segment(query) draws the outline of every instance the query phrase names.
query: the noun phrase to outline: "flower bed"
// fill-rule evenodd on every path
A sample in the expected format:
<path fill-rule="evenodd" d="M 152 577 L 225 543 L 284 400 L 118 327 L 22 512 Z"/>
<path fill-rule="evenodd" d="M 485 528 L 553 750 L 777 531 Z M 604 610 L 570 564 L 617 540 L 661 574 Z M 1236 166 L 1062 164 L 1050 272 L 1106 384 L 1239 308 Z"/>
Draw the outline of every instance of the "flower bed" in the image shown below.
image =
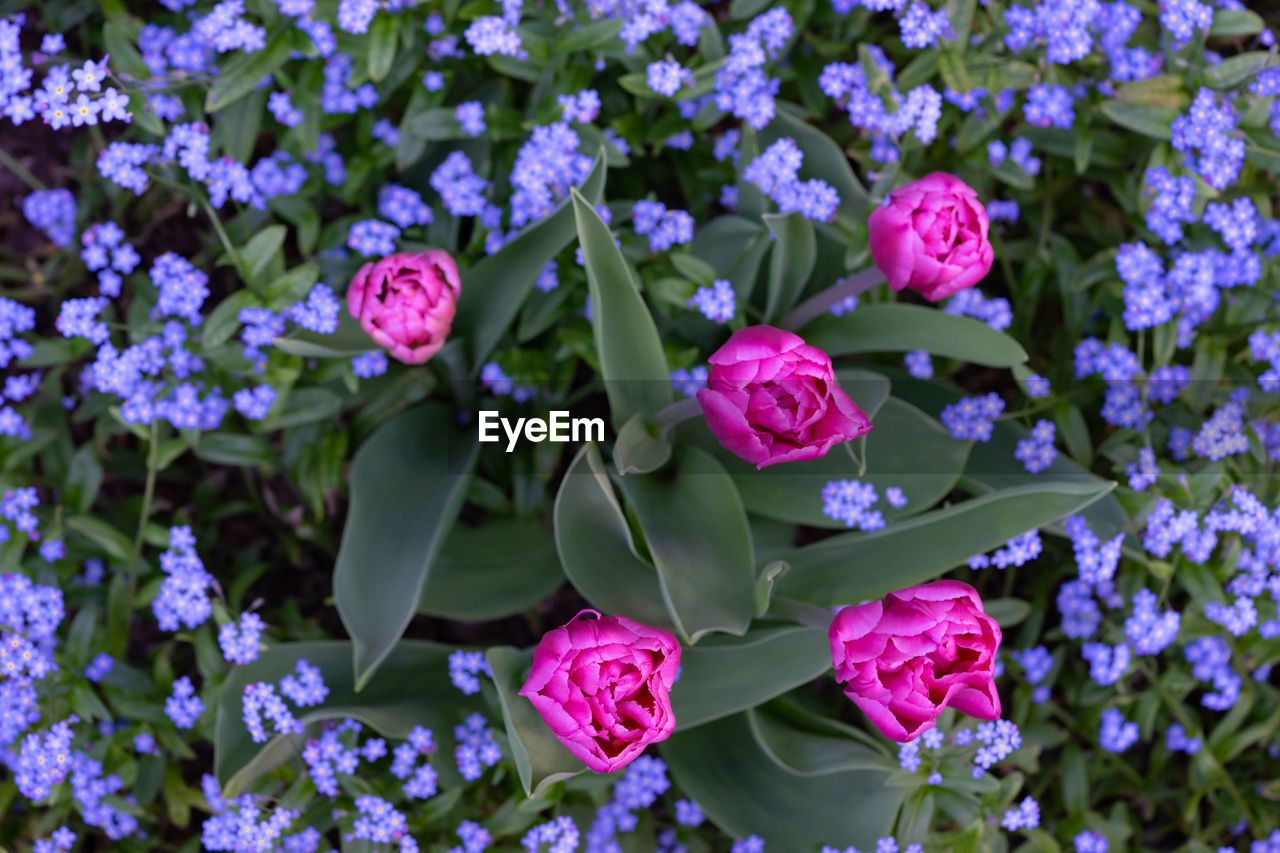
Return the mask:
<path fill-rule="evenodd" d="M 1280 405 L 1280 223 L 1273 211 L 1280 168 L 1280 63 L 1270 20 L 1235 1 L 855 0 L 439 3 L 404 0 L 191 0 L 11 3 L 0 4 L 0 367 L 0 849 L 22 851 L 660 852 L 1280 851 L 1280 693 L 1271 669 L 1280 658 Z"/>

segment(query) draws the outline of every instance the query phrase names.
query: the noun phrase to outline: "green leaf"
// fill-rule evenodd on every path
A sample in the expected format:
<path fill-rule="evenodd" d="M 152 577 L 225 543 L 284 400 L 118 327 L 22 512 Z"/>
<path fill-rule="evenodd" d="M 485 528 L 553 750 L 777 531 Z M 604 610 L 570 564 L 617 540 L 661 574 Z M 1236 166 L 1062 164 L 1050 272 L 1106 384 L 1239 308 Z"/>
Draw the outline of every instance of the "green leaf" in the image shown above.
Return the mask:
<path fill-rule="evenodd" d="M 832 357 L 867 352 L 902 352 L 924 350 L 936 355 L 994 367 L 1007 367 L 1027 361 L 1027 354 L 1013 338 L 975 319 L 951 314 L 929 307 L 896 303 L 877 303 L 860 306 L 854 311 L 838 317 L 828 314 L 817 319 L 803 330 L 806 342 L 825 351 Z"/>
<path fill-rule="evenodd" d="M 786 708 L 785 699 L 749 710 L 745 712 L 757 746 L 781 768 L 798 776 L 822 776 L 854 770 L 878 770 L 891 772 L 898 769 L 898 763 L 875 745 L 875 741 L 863 733 L 832 720 L 822 720 L 828 730 L 822 733 L 801 729 L 776 708 Z M 796 715 L 798 709 L 789 712 Z"/>
<path fill-rule="evenodd" d="M 395 59 L 396 47 L 400 18 L 389 15 L 377 15 L 370 26 L 368 44 L 368 71 L 370 80 L 376 83 L 382 81 L 390 71 Z"/>
<path fill-rule="evenodd" d="M 757 470 L 720 447 L 702 423 L 688 428 L 689 440 L 707 448 L 716 448 L 716 454 L 732 474 L 747 510 L 758 515 L 807 526 L 844 529 L 845 523 L 823 514 L 822 488 L 832 480 L 858 479 L 875 487 L 881 496 L 889 486 L 900 486 L 909 502 L 903 509 L 896 509 L 883 502 L 876 506 L 888 522 L 924 511 L 950 492 L 961 475 L 969 450 L 969 443 L 955 440 L 936 420 L 905 401 L 892 397 L 871 417 L 873 426 L 865 441 L 866 470 L 842 446 L 835 447 L 822 458 Z M 851 394 L 856 403 L 859 396 Z"/>
<path fill-rule="evenodd" d="M 678 731 L 683 731 L 755 706 L 808 682 L 831 669 L 830 644 L 825 631 L 805 626 L 791 626 L 756 629 L 739 638 L 714 635 L 695 646 L 682 648 L 681 676 L 673 688 L 671 698 Z"/>
<path fill-rule="evenodd" d="M 283 405 L 278 414 L 269 424 L 270 429 L 282 429 L 332 418 L 341 410 L 342 400 L 336 393 L 323 388 L 312 387 L 292 390 L 283 401 Z"/>
<path fill-rule="evenodd" d="M 651 418 L 642 413 L 637 413 L 621 427 L 614 448 L 614 465 L 621 474 L 643 474 L 657 470 L 670 459 L 672 452 L 671 442 L 662 434 Z"/>
<path fill-rule="evenodd" d="M 352 718 L 369 725 L 384 737 L 404 739 L 415 725 L 429 726 L 443 754 L 453 754 L 452 729 L 470 712 L 480 710 L 478 698 L 467 697 L 452 686 L 448 673 L 448 657 L 457 647 L 418 641 L 402 641 L 389 653 L 377 673 L 357 694 L 351 666 L 353 651 L 351 642 L 314 642 L 277 644 L 261 652 L 255 662 L 232 669 L 220 692 L 215 721 L 215 771 L 224 795 L 230 798 L 246 791 L 254 779 L 294 757 L 306 739 L 301 736 L 276 736 L 263 745 L 253 743 L 241 717 L 244 687 L 256 682 L 274 683 L 293 671 L 299 659 L 319 668 L 329 693 L 322 705 L 299 709 L 294 715 L 305 725 L 331 719 Z M 450 761 L 436 763 L 443 787 L 462 783 Z"/>
<path fill-rule="evenodd" d="M 1033 190 L 1035 186 L 1034 180 L 1021 166 L 1009 159 L 1005 159 L 991 172 L 996 178 L 1016 189 L 1027 191 Z"/>
<path fill-rule="evenodd" d="M 812 222 L 797 211 L 786 214 L 766 214 L 761 218 L 775 239 L 772 244 L 768 292 L 763 321 L 767 323 L 780 314 L 790 311 L 803 291 L 816 262 L 816 238 Z"/>
<path fill-rule="evenodd" d="M 293 26 L 281 23 L 268 39 L 266 44 L 261 50 L 251 53 L 241 53 L 219 72 L 206 98 L 204 111 L 213 113 L 223 109 L 245 96 L 267 77 L 277 71 L 289 58 L 293 50 L 292 41 Z"/>
<path fill-rule="evenodd" d="M 623 25 L 623 20 L 614 18 L 606 18 L 598 20 L 582 22 L 573 21 L 560 40 L 557 53 L 564 54 L 576 51 L 592 50 L 613 42 L 618 37 Z"/>
<path fill-rule="evenodd" d="M 841 534 L 778 556 L 792 567 L 779 581 L 778 594 L 825 606 L 834 606 L 879 598 L 891 591 L 926 582 L 966 562 L 970 557 L 997 547 L 1031 529 L 1047 525 L 1086 506 L 1110 492 L 1115 483 L 1045 481 L 1041 484 L 1006 488 L 944 509 L 936 510 L 869 533 Z"/>
<path fill-rule="evenodd" d="M 468 138 L 468 134 L 462 128 L 461 124 L 456 117 L 456 110 L 447 108 L 430 108 L 416 115 L 409 123 L 409 131 L 415 136 L 426 141 L 449 141 Z"/>
<path fill-rule="evenodd" d="M 1225 59 L 1220 64 L 1208 67 L 1202 72 L 1207 86 L 1216 89 L 1231 89 L 1241 84 L 1258 78 L 1264 68 L 1268 67 L 1273 61 L 1272 55 L 1264 51 L 1253 51 Z"/>
<path fill-rule="evenodd" d="M 295 331 L 292 336 L 278 338 L 271 344 L 285 353 L 311 358 L 347 358 L 381 348 L 361 327 L 358 321 L 345 310 L 340 310 L 337 330 L 331 334 L 322 334 L 302 329 Z"/>
<path fill-rule="evenodd" d="M 1213 12 L 1213 21 L 1208 33 L 1210 37 L 1250 36 L 1260 33 L 1265 25 L 1264 20 L 1255 12 L 1245 9 L 1234 10 L 1218 9 Z"/>
<path fill-rule="evenodd" d="M 268 284 L 265 289 L 265 297 L 270 305 L 291 305 L 304 299 L 319 279 L 319 269 L 314 263 L 304 263 L 293 268 Z"/>
<path fill-rule="evenodd" d="M 261 436 L 217 432 L 203 434 L 194 449 L 196 456 L 205 461 L 220 465 L 251 467 L 271 464 L 276 457 L 264 439 Z"/>
<path fill-rule="evenodd" d="M 673 399 L 669 372 L 660 338 L 651 316 L 637 288 L 634 276 L 609 230 L 591 204 L 576 189 L 571 191 L 576 221 L 586 269 L 592 305 L 593 336 L 615 429 L 619 428 L 637 413 L 654 414 Z"/>
<path fill-rule="evenodd" d="M 97 448 L 91 443 L 86 443 L 76 450 L 70 458 L 62 498 L 62 505 L 73 509 L 80 514 L 88 513 L 97 496 L 103 480 L 103 469 L 97 458 Z"/>
<path fill-rule="evenodd" d="M 681 792 L 698 803 L 709 818 L 729 835 L 740 838 L 753 834 L 765 840 L 766 849 L 815 850 L 824 844 L 856 845 L 870 850 L 878 837 L 890 836 L 905 790 L 886 786 L 887 773 L 855 769 L 821 776 L 800 776 L 782 769 L 758 746 L 746 714 L 739 714 L 692 731 L 677 731 L 663 746 L 662 753 Z"/>
<path fill-rule="evenodd" d="M 1101 103 L 1101 110 L 1104 115 L 1116 124 L 1150 138 L 1168 140 L 1172 138 L 1171 123 L 1181 114 L 1177 108 L 1150 104 L 1129 104 L 1114 100 L 1106 100 Z"/>
<path fill-rule="evenodd" d="M 594 444 L 586 444 L 578 453 L 561 483 L 554 507 L 554 525 L 557 550 L 566 575 L 581 594 L 595 607 L 607 613 L 623 615 L 643 623 L 670 630 L 674 627 L 663 601 L 663 596 L 656 570 L 639 556 L 624 514 L 617 500 L 598 449 Z"/>
<path fill-rule="evenodd" d="M 202 349 L 206 354 L 228 342 L 240 330 L 239 314 L 242 308 L 260 306 L 259 297 L 249 289 L 241 289 L 234 292 L 221 302 L 208 314 L 202 327 L 201 340 Z"/>
<path fill-rule="evenodd" d="M 432 563 L 463 502 L 478 448 L 473 435 L 461 435 L 449 405 L 433 404 L 406 411 L 380 428 L 361 446 L 352 464 L 349 510 L 334 571 L 334 598 L 340 617 L 354 643 L 355 686 L 363 687 L 404 631 L 415 612 Z"/>
<path fill-rule="evenodd" d="M 984 603 L 984 611 L 998 622 L 1002 629 L 1007 629 L 1021 623 L 1030 615 L 1032 608 L 1031 604 L 1025 600 L 1009 597 L 994 599 L 987 599 Z"/>
<path fill-rule="evenodd" d="M 1154 105 L 1184 109 L 1189 101 L 1183 79 L 1180 75 L 1164 74 L 1142 80 L 1130 81 L 1115 88 L 1115 99 L 1126 103 Z"/>
<path fill-rule="evenodd" d="M 462 272 L 462 287 L 452 333 L 467 337 L 477 373 L 504 332 L 514 319 L 542 271 L 574 238 L 577 232 L 571 202 L 566 198 L 548 216 L 527 228 L 508 242 L 497 252 Z M 607 168 L 601 151 L 581 188 L 583 195 L 594 205 L 602 200 Z"/>
<path fill-rule="evenodd" d="M 255 281 L 271 261 L 280 252 L 288 229 L 282 225 L 272 225 L 259 232 L 245 245 L 239 249 L 239 257 L 243 267 L 241 272 L 247 283 Z"/>
<path fill-rule="evenodd" d="M 107 21 L 102 28 L 103 46 L 111 58 L 110 67 L 139 81 L 152 79 L 152 74 L 134 43 L 124 28 L 117 21 Z"/>
<path fill-rule="evenodd" d="M 855 175 L 843 150 L 827 135 L 795 115 L 799 108 L 785 103 L 779 103 L 776 117 L 759 133 L 759 144 L 761 151 L 781 137 L 790 137 L 805 156 L 799 176 L 821 178 L 834 188 L 840 197 L 839 212 L 855 221 L 865 219 L 869 211 L 869 200 L 867 192 Z M 748 162 L 744 155 L 743 164 Z"/>
<path fill-rule="evenodd" d="M 527 610 L 558 588 L 565 580 L 556 551 L 554 536 L 540 523 L 530 519 L 500 518 L 476 527 L 454 526 L 447 536 L 424 585 L 419 612 L 461 621 L 486 621 L 501 618 Z"/>
<path fill-rule="evenodd" d="M 710 286 L 717 277 L 716 269 L 708 262 L 694 255 L 683 252 L 671 252 L 668 257 L 672 264 L 681 275 L 690 281 L 700 286 Z M 759 229 L 751 223 L 751 234 L 753 239 Z"/>
<path fill-rule="evenodd" d="M 518 694 L 532 662 L 532 652 L 503 646 L 488 649 L 486 655 L 500 699 L 504 722 L 517 772 L 526 796 L 536 799 L 551 785 L 577 775 L 588 768 L 563 746 L 528 699 Z"/>
<path fill-rule="evenodd" d="M 732 0 L 729 6 L 729 19 L 736 21 L 751 19 L 770 6 L 770 0 Z"/>
<path fill-rule="evenodd" d="M 113 558 L 127 562 L 133 558 L 133 548 L 129 538 L 105 522 L 93 517 L 83 516 L 73 516 L 65 521 L 66 528 L 88 539 Z"/>
<path fill-rule="evenodd" d="M 742 501 L 724 467 L 711 455 L 691 446 L 679 450 L 673 471 L 666 475 L 634 475 L 621 477 L 620 485 L 637 517 L 657 569 L 664 600 L 679 634 L 690 643 L 713 631 L 742 635 L 753 617 L 755 573 L 754 549 Z"/>

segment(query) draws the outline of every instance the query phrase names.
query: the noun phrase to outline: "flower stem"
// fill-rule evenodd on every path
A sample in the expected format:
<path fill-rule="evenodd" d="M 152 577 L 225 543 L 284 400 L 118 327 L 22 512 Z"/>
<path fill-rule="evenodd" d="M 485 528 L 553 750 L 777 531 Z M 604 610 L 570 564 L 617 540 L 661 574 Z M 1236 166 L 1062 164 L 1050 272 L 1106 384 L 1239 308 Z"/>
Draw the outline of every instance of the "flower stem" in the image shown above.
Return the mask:
<path fill-rule="evenodd" d="M 847 298 L 867 291 L 884 281 L 884 275 L 877 267 L 873 266 L 841 280 L 831 287 L 806 300 L 780 322 L 779 327 L 791 331 L 797 331 L 828 311 L 833 306 Z"/>
<path fill-rule="evenodd" d="M 140 559 L 144 530 L 149 517 L 154 496 L 155 486 L 159 462 L 159 437 L 158 422 L 153 420 L 151 426 L 151 434 L 148 442 L 147 471 L 143 497 L 138 524 L 133 545 L 134 564 Z"/>
<path fill-rule="evenodd" d="M 4 149 L 0 146 L 0 164 L 7 168 L 26 184 L 34 190 L 43 190 L 48 189 L 44 183 Z"/>

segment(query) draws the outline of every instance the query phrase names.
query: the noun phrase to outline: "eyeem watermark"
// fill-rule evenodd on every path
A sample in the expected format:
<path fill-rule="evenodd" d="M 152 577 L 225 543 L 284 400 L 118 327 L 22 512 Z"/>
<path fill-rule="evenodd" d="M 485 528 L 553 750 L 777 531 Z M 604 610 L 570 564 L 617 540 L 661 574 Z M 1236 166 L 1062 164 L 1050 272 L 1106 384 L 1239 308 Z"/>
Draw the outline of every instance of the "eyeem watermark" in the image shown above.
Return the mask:
<path fill-rule="evenodd" d="M 538 417 L 518 418 L 514 421 L 501 417 L 497 410 L 480 410 L 478 414 L 478 441 L 491 443 L 501 441 L 504 433 L 507 441 L 506 452 L 511 453 L 520 439 L 537 443 L 548 441 L 561 443 L 591 441 L 602 442 L 604 438 L 604 422 L 602 418 L 572 418 L 567 410 L 551 410 L 547 419 Z"/>

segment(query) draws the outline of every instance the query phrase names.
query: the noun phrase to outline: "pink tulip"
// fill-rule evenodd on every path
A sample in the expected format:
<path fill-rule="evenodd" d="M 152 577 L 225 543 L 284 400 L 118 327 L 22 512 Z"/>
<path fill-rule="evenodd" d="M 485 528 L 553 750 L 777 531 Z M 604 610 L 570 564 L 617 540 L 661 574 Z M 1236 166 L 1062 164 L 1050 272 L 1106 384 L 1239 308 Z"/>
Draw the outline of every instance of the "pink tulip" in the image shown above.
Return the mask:
<path fill-rule="evenodd" d="M 519 694 L 528 698 L 561 743 L 592 770 L 599 773 L 611 772 L 629 764 L 651 743 L 663 741 L 673 732 L 676 723 L 668 696 L 679 666 L 681 651 L 677 639 L 669 633 L 620 616 L 602 617 L 594 610 L 584 610 L 564 626 L 545 634 L 535 648 L 532 669 Z"/>
<path fill-rule="evenodd" d="M 696 394 L 710 430 L 725 448 L 760 469 L 770 464 L 820 458 L 835 444 L 859 437 L 872 429 L 868 419 L 836 383 L 830 357 L 792 333 L 768 326 L 753 326 L 737 331 L 710 359 L 707 386 Z"/>
<path fill-rule="evenodd" d="M 984 208 L 974 191 L 955 176 L 941 172 L 934 172 L 921 179 L 892 191 L 884 204 L 872 213 L 869 220 L 869 246 L 874 263 L 885 275 L 892 288 L 898 290 L 909 287 L 935 302 L 977 283 L 989 272 L 993 261 L 993 251 L 988 239 L 989 222 Z"/>
<path fill-rule="evenodd" d="M 397 253 L 362 266 L 353 279 L 346 294 L 349 311 L 367 333 L 396 359 L 407 364 L 423 364 L 443 346 L 450 329 L 460 288 L 460 280 L 454 260 L 444 250 L 430 250 L 423 253 Z"/>
<path fill-rule="evenodd" d="M 931 727 L 947 706 L 981 719 L 992 720 L 999 718 L 1002 706 L 994 683 L 994 665 L 1002 634 L 996 621 L 984 613 L 981 600 L 973 587 L 959 581 L 941 580 L 890 593 L 885 599 L 842 608 L 828 630 L 837 680 L 846 683 L 845 692 L 887 738 L 901 743 L 912 740 Z"/>

